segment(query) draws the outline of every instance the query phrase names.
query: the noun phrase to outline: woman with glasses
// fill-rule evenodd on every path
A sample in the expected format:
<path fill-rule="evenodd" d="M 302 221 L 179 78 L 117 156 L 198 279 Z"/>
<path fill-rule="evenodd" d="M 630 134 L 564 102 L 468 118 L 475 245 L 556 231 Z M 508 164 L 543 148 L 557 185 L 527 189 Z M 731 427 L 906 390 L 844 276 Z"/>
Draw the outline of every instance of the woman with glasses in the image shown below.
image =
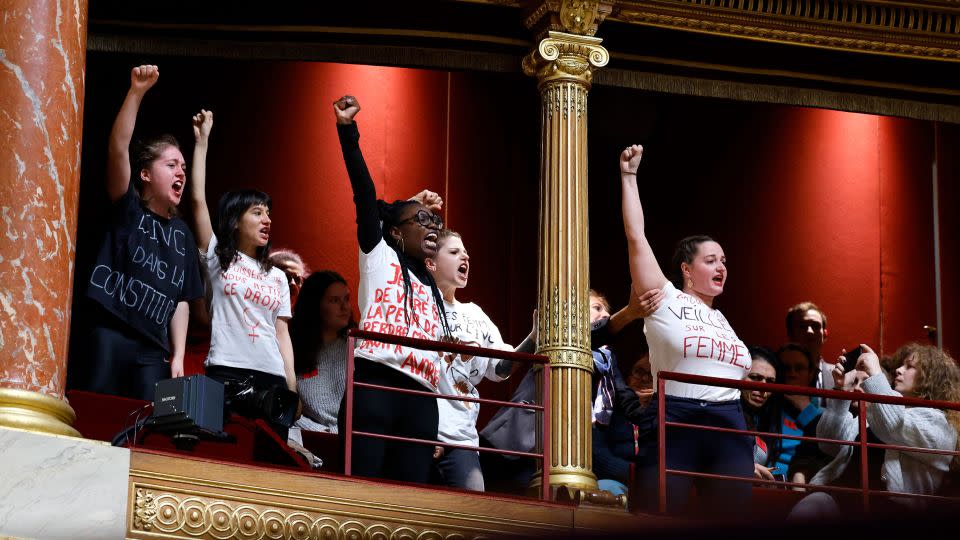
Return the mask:
<path fill-rule="evenodd" d="M 440 292 L 423 261 L 437 254 L 438 236 L 444 222 L 437 213 L 443 201 L 434 193 L 422 191 L 420 200 L 397 201 L 389 204 L 377 200 L 374 183 L 366 166 L 359 144 L 359 132 L 354 119 L 361 108 L 354 96 L 342 96 L 333 105 L 342 152 L 353 191 L 357 215 L 360 279 L 358 291 L 362 330 L 429 340 L 439 340 L 450 336 Z M 353 430 L 434 441 L 438 432 L 437 398 L 356 387 L 354 394 Z M 354 378 L 358 382 L 437 393 L 442 367 L 440 353 L 364 340 L 356 345 Z M 352 466 L 353 474 L 414 482 L 429 482 L 434 446 L 360 436 L 353 439 Z M 345 406 L 341 406 L 338 427 L 341 434 L 345 429 Z"/>
<path fill-rule="evenodd" d="M 750 431 L 771 432 L 777 432 L 776 426 L 779 421 L 779 415 L 776 410 L 777 399 L 771 399 L 772 395 L 770 391 L 756 390 L 741 392 L 741 399 L 747 427 Z M 761 347 L 753 347 L 749 349 L 752 360 L 751 366 L 744 379 L 754 382 L 771 384 L 781 382 L 783 369 L 779 359 L 773 352 Z M 776 480 L 771 467 L 767 466 L 770 450 L 774 442 L 773 438 L 756 437 L 754 449 L 754 476 L 760 479 Z"/>
<path fill-rule="evenodd" d="M 310 269 L 299 254 L 289 249 L 279 249 L 271 252 L 269 258 L 270 263 L 284 272 L 290 289 L 291 299 L 291 305 L 295 305 L 298 296 L 305 280 L 310 274 Z"/>
<path fill-rule="evenodd" d="M 673 257 L 674 283 L 666 278 L 645 235 L 644 213 L 639 197 L 637 177 L 643 151 L 642 147 L 635 145 L 625 149 L 620 156 L 623 216 L 633 290 L 663 289 L 667 296 L 659 308 L 645 319 L 645 331 L 650 349 L 650 363 L 655 385 L 660 371 L 670 371 L 740 381 L 751 367 L 749 352 L 722 313 L 714 308 L 714 300 L 723 292 L 727 277 L 726 258 L 720 245 L 707 236 L 692 236 L 681 240 Z M 733 388 L 667 381 L 664 395 L 655 395 L 643 411 L 638 426 L 642 438 L 638 450 L 638 472 L 640 480 L 647 487 L 641 495 L 649 507 L 657 494 L 658 474 L 657 412 L 659 400 L 665 400 L 666 420 L 721 428 L 746 429 L 738 390 Z M 753 478 L 753 437 L 722 432 L 667 427 L 665 466 L 670 469 Z M 681 475 L 667 475 L 667 509 L 672 513 L 685 511 L 692 485 L 696 482 L 703 507 L 722 514 L 749 509 L 750 483 L 697 478 Z"/>

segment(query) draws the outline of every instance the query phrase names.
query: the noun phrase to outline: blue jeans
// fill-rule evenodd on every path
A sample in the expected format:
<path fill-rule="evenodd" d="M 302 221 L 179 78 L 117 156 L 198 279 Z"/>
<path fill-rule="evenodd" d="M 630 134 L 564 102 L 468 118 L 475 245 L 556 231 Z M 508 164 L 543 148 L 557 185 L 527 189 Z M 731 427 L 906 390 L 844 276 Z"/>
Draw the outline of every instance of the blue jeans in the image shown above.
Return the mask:
<path fill-rule="evenodd" d="M 447 486 L 483 492 L 485 489 L 484 480 L 480 465 L 479 455 L 477 451 L 454 448 L 445 448 L 444 453 L 437 462 L 437 468 L 443 484 Z"/>

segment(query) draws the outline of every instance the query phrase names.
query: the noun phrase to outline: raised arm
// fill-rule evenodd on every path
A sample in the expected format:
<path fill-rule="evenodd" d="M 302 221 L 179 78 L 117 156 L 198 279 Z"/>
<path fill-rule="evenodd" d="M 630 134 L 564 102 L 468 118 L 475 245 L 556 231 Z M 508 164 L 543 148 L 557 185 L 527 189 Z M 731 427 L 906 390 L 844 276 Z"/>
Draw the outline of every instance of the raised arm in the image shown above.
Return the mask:
<path fill-rule="evenodd" d="M 107 167 L 107 192 L 112 203 L 118 200 L 128 191 L 131 174 L 129 148 L 136 122 L 137 114 L 144 95 L 157 81 L 159 76 L 159 71 L 156 65 L 142 65 L 133 68 L 131 72 L 131 84 L 125 99 L 112 127 L 109 141 Z"/>
<path fill-rule="evenodd" d="M 624 226 L 628 247 L 629 267 L 634 290 L 644 291 L 663 288 L 667 280 L 658 264 L 645 235 L 645 227 L 643 210 L 640 202 L 637 181 L 637 171 L 641 161 L 643 150 L 642 146 L 634 145 L 625 149 L 620 156 L 620 167 L 622 187 L 622 211 Z"/>
<path fill-rule="evenodd" d="M 360 248 L 365 253 L 369 253 L 382 240 L 382 234 L 377 203 L 375 186 L 365 163 L 359 144 L 359 133 L 354 118 L 361 108 L 355 97 L 347 95 L 337 100 L 334 105 L 338 133 L 344 160 L 353 191 L 357 215 L 357 231 Z"/>
<path fill-rule="evenodd" d="M 195 143 L 192 166 L 191 164 L 192 197 L 194 220 L 197 245 L 201 252 L 206 253 L 213 233 L 212 223 L 206 197 L 205 188 L 206 159 L 209 139 L 213 123 L 213 111 L 201 110 L 192 120 Z"/>

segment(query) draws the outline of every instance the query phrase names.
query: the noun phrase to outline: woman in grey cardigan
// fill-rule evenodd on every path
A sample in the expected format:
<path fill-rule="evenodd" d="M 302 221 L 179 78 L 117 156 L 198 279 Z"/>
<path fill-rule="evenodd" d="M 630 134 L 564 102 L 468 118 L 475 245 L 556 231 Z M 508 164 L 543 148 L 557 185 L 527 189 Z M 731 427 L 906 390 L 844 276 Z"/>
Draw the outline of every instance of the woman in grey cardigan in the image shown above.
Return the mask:
<path fill-rule="evenodd" d="M 893 359 L 901 365 L 896 370 L 892 388 L 881 367 L 878 356 L 864 344 L 854 372 L 844 373 L 842 358 L 832 370 L 836 388 L 880 395 L 909 397 L 929 400 L 960 401 L 960 369 L 949 355 L 931 346 L 909 344 L 899 348 Z M 957 449 L 960 417 L 956 411 L 945 411 L 934 408 L 872 403 L 867 408 L 868 431 L 885 444 L 952 451 Z M 880 476 L 884 489 L 894 492 L 933 495 L 939 491 L 947 474 L 956 460 L 956 456 L 886 449 L 883 454 Z M 817 430 L 817 437 L 853 441 L 858 437 L 858 422 L 851 413 L 849 400 L 829 399 Z M 828 485 L 838 480 L 848 467 L 855 451 L 854 446 L 820 443 L 821 450 L 836 457 L 813 477 L 811 485 Z M 790 519 L 806 519 L 840 514 L 840 509 L 833 496 L 820 491 L 805 498 L 791 511 Z M 894 498 L 895 502 L 922 509 L 923 500 L 911 498 Z"/>

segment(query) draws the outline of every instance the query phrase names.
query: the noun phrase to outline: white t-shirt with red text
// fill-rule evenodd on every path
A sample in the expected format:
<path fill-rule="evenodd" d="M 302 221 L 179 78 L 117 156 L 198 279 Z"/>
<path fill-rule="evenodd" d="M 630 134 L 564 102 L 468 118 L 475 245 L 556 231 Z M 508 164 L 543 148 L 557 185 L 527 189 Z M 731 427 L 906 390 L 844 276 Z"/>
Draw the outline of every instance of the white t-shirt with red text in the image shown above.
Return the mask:
<path fill-rule="evenodd" d="M 745 345 L 738 337 L 722 313 L 709 307 L 697 298 L 676 289 L 669 281 L 663 288 L 666 298 L 657 311 L 645 319 L 644 328 L 650 351 L 650 364 L 655 386 L 660 370 L 738 380 L 744 377 L 751 364 L 751 358 Z M 717 402 L 741 399 L 739 389 L 717 387 L 671 381 L 666 382 L 666 395 Z"/>
<path fill-rule="evenodd" d="M 359 303 L 361 319 L 358 327 L 362 330 L 436 341 L 442 334 L 439 312 L 430 287 L 422 283 L 413 273 L 409 272 L 411 297 L 407 300 L 400 263 L 396 252 L 381 239 L 370 253 L 359 253 L 360 280 L 359 285 Z M 357 340 L 355 355 L 390 367 L 406 374 L 422 384 L 432 391 L 437 392 L 440 375 L 440 353 L 415 349 L 399 345 L 385 344 L 369 340 Z"/>
<path fill-rule="evenodd" d="M 451 335 L 465 344 L 488 348 L 512 351 L 513 347 L 504 343 L 498 329 L 480 307 L 473 303 L 451 303 L 443 301 Z M 459 354 L 445 354 L 439 388 L 441 394 L 456 395 L 478 398 L 479 394 L 475 386 L 485 378 L 500 382 L 505 379 L 496 374 L 496 368 L 502 360 L 483 357 L 465 357 Z M 438 437 L 441 442 L 480 445 L 476 427 L 480 407 L 479 403 L 442 399 L 438 399 L 439 422 Z"/>
<path fill-rule="evenodd" d="M 283 272 L 275 267 L 264 273 L 256 260 L 242 253 L 238 253 L 238 258 L 223 273 L 216 254 L 217 238 L 213 235 L 206 253 L 201 255 L 212 288 L 211 309 L 212 314 L 211 331 L 211 345 L 205 364 L 250 369 L 284 377 L 285 373 L 276 333 L 276 321 L 278 317 L 290 318 L 291 314 L 289 285 Z"/>

